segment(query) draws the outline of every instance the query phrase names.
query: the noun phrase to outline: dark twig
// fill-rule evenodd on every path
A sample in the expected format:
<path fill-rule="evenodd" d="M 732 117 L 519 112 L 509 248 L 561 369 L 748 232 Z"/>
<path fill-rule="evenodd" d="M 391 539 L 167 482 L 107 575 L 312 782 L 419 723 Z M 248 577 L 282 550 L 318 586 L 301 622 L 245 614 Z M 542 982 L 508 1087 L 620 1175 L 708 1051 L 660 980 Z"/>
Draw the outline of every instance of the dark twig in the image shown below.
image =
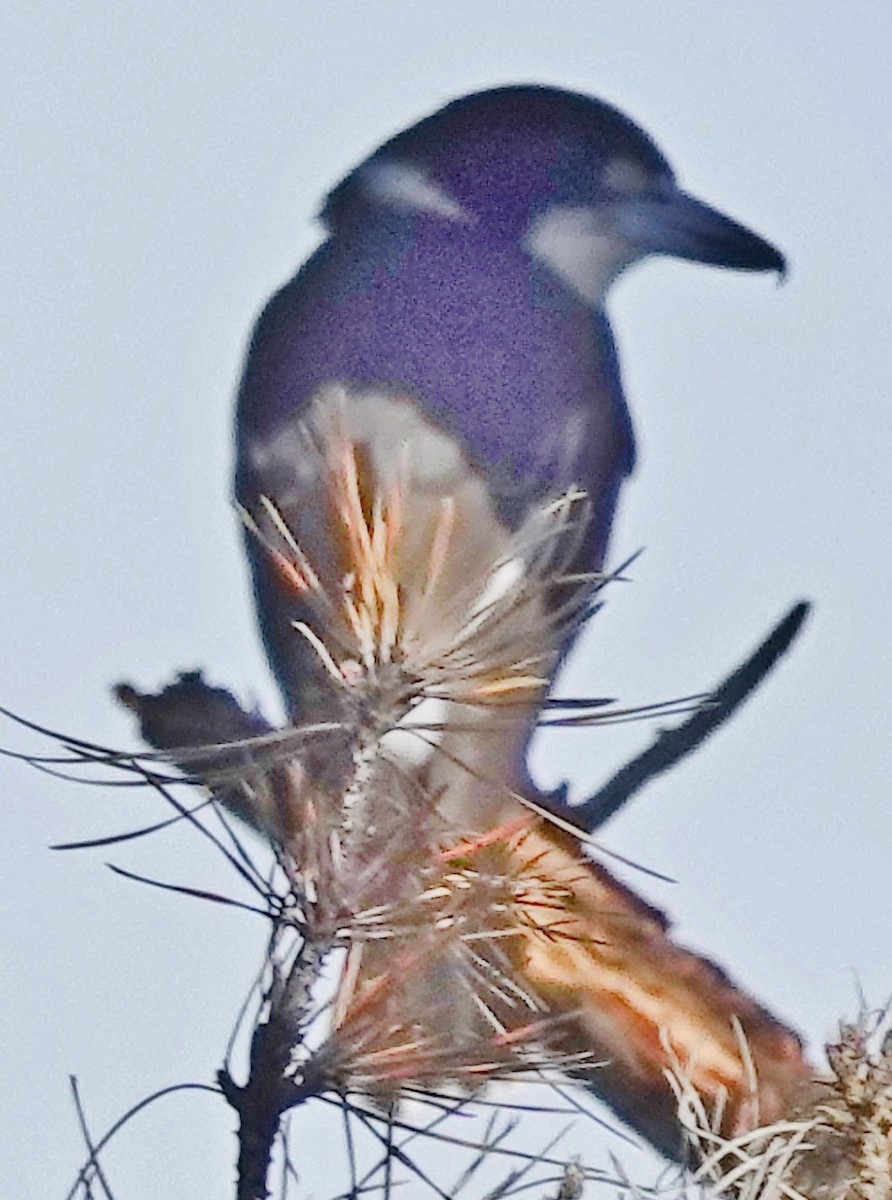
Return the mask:
<path fill-rule="evenodd" d="M 60 843 L 51 843 L 49 849 L 57 851 L 92 849 L 113 845 L 142 838 L 161 831 L 184 820 L 183 816 L 177 815 L 138 829 L 120 833 L 112 834 L 101 837 Z M 195 814 L 213 804 L 213 798 L 208 798 L 188 811 Z"/>
<path fill-rule="evenodd" d="M 159 1100 L 169 1095 L 186 1091 L 195 1091 L 208 1092 L 216 1096 L 220 1096 L 220 1089 L 199 1083 L 186 1083 L 173 1085 L 157 1090 L 139 1101 L 118 1118 L 100 1139 L 92 1146 L 89 1160 L 81 1169 L 65 1200 L 74 1200 L 79 1188 L 87 1185 L 91 1171 L 94 1171 L 97 1157 L 119 1131 L 141 1112 Z"/>
<path fill-rule="evenodd" d="M 79 1123 L 88 1154 L 87 1168 L 91 1168 L 107 1200 L 113 1200 L 112 1192 L 97 1157 L 97 1151 L 88 1128 L 85 1111 L 81 1100 L 77 1078 L 71 1074 L 69 1081 Z M 85 1186 L 89 1186 L 89 1181 L 85 1178 Z"/>
<path fill-rule="evenodd" d="M 127 870 L 114 864 L 108 863 L 108 868 L 116 874 L 124 878 L 166 891 L 208 901 L 225 906 L 234 908 L 267 918 L 271 917 L 269 910 L 256 907 L 230 897 L 203 889 L 169 883 Z"/>
<path fill-rule="evenodd" d="M 589 833 L 598 829 L 653 778 L 669 769 L 700 746 L 714 731 L 727 721 L 761 683 L 787 651 L 799 633 L 812 607 L 808 602 L 799 602 L 791 609 L 747 659 L 716 688 L 705 705 L 699 708 L 692 717 L 676 728 L 662 731 L 645 751 L 626 764 L 602 787 L 588 799 L 572 809 L 573 820 Z"/>
<path fill-rule="evenodd" d="M 288 1078 L 294 1054 L 301 1044 L 299 1032 L 311 1003 L 311 989 L 319 974 L 324 953 L 323 946 L 303 942 L 285 976 L 281 978 L 274 963 L 274 978 L 268 994 L 269 1008 L 267 1019 L 257 1024 L 252 1038 L 248 1079 L 243 1086 L 237 1085 L 227 1070 L 219 1072 L 218 1081 L 225 1097 L 239 1116 L 239 1142 L 237 1200 L 267 1200 L 267 1180 L 272 1152 L 283 1113 L 299 1105 L 313 1090 L 302 1091 L 299 1080 Z"/>

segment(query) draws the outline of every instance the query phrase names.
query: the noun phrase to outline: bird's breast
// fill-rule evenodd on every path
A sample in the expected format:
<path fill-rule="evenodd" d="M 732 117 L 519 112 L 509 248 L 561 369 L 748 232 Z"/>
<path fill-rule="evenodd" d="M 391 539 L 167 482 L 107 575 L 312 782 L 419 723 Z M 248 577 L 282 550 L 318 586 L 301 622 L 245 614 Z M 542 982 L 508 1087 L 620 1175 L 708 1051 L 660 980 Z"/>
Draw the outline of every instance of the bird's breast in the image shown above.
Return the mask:
<path fill-rule="evenodd" d="M 322 585 L 320 594 L 342 596 L 349 609 L 354 583 L 365 570 L 366 527 L 381 529 L 382 547 L 400 531 L 386 574 L 398 597 L 401 650 L 430 664 L 456 645 L 499 673 L 531 679 L 529 696 L 509 721 L 482 708 L 461 717 L 475 737 L 463 743 L 464 777 L 519 778 L 517 767 L 544 684 L 578 622 L 577 577 L 601 567 L 619 486 L 630 460 L 630 435 L 608 327 L 512 248 L 458 244 L 445 239 L 402 245 L 400 252 L 366 259 L 340 245 L 328 245 L 271 302 L 255 330 L 238 404 L 238 498 L 274 546 L 282 539 L 261 502 L 269 501 Z M 330 686 L 295 622 L 332 637 L 331 605 L 317 622 L 309 591 L 280 577 L 268 553 L 254 541 L 250 551 L 265 640 L 294 717 L 318 707 Z M 490 735 L 476 738 L 483 711 Z M 345 506 L 350 471 L 357 481 Z"/>
<path fill-rule="evenodd" d="M 607 323 L 567 293 L 516 247 L 493 247 L 465 238 L 419 237 L 396 253 L 363 256 L 362 247 L 328 246 L 275 298 L 261 320 L 247 364 L 240 405 L 240 426 L 265 434 L 288 421 L 320 387 L 333 383 L 382 384 L 412 389 L 427 414 L 484 471 L 507 519 L 515 526 L 532 500 L 576 485 L 592 492 L 614 492 L 631 461 L 631 434 Z"/>

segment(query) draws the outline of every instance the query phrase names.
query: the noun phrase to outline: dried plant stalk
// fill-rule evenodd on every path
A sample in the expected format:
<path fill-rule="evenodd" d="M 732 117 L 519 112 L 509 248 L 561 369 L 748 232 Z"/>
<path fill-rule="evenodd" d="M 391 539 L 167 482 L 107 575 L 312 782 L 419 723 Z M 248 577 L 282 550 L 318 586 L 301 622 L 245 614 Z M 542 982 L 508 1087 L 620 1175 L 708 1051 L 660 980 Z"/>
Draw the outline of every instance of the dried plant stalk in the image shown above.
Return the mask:
<path fill-rule="evenodd" d="M 826 1047 L 830 1071 L 821 1078 L 804 1081 L 798 1092 L 790 1095 L 782 1113 L 732 1139 L 722 1134 L 721 1099 L 714 1106 L 706 1103 L 686 1063 L 676 1057 L 667 1075 L 678 1100 L 679 1122 L 690 1145 L 696 1169 L 693 1182 L 704 1184 L 712 1196 L 750 1200 L 887 1200 L 892 1194 L 892 1038 L 877 1034 L 881 1021 L 866 1015 L 858 1023 L 841 1025 L 839 1041 Z M 747 1049 L 743 1030 L 737 1030 L 744 1053 Z"/>
<path fill-rule="evenodd" d="M 296 449 L 279 433 L 263 478 L 282 484 L 245 518 L 267 549 L 279 589 L 295 602 L 286 658 L 296 724 L 279 732 L 246 713 L 240 739 L 238 709 L 191 676 L 155 698 L 120 689 L 155 744 L 270 840 L 288 883 L 277 912 L 273 978 L 244 1088 L 224 1076 L 225 1092 L 242 1116 L 245 1196 L 261 1196 L 265 1155 L 281 1114 L 315 1093 L 362 1094 L 381 1112 L 394 1112 L 404 1095 L 445 1090 L 474 1096 L 487 1080 L 532 1072 L 579 1077 L 667 1156 L 683 1157 L 691 1151 L 666 1072 L 684 1061 L 689 1095 L 715 1116 L 711 1136 L 732 1140 L 785 1115 L 812 1075 L 797 1037 L 710 962 L 673 942 L 666 919 L 593 860 L 571 810 L 549 810 L 518 764 L 562 649 L 591 610 L 602 579 L 573 573 L 590 517 L 582 494 L 546 498 L 517 531 L 507 530 L 481 481 L 453 444 L 396 395 L 334 388 L 321 392 L 293 432 L 314 465 L 304 480 L 293 472 Z M 426 445 L 435 470 L 365 443 L 363 429 L 369 403 L 386 409 L 395 424 L 413 422 L 413 443 Z M 321 1046 L 306 1050 L 312 984 L 320 964 L 336 949 L 345 957 Z M 203 746 L 176 746 L 174 716 L 188 690 L 187 712 L 204 711 Z M 226 728 L 226 745 L 211 747 L 216 727 Z M 298 940 L 290 958 L 280 948 L 289 936 Z"/>

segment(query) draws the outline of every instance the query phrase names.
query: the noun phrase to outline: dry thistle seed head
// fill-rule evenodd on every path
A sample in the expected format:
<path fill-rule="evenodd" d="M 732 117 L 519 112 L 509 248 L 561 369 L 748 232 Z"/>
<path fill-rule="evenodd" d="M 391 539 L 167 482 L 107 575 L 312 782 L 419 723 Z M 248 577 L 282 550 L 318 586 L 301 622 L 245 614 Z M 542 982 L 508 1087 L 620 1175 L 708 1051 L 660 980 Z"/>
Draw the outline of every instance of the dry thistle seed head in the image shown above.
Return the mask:
<path fill-rule="evenodd" d="M 694 1153 L 694 1162 L 700 1164 L 694 1181 L 708 1185 L 712 1194 L 752 1200 L 888 1200 L 892 1193 L 892 1057 L 875 1020 L 867 1016 L 858 1024 L 841 1025 L 839 1040 L 827 1047 L 831 1076 L 802 1080 L 800 1087 L 789 1092 L 784 1112 L 773 1114 L 779 1118 L 731 1138 L 723 1134 L 721 1114 L 709 1109 L 682 1065 L 676 1061 L 671 1079 L 679 1101 L 679 1120 Z"/>
<path fill-rule="evenodd" d="M 809 1138 L 815 1149 L 802 1158 L 791 1175 L 791 1182 L 813 1200 L 888 1200 L 892 1195 L 892 1047 L 884 1031 L 889 1011 L 863 1015 L 858 1023 L 841 1024 L 838 1041 L 826 1046 L 831 1077 L 817 1082 L 803 1096 L 799 1108 L 804 1117 L 812 1116 L 819 1124 Z"/>
<path fill-rule="evenodd" d="M 275 566 L 276 612 L 290 611 L 292 627 L 265 631 L 296 722 L 332 718 L 343 722 L 350 735 L 380 740 L 382 753 L 415 770 L 454 829 L 486 828 L 512 811 L 511 791 L 526 784 L 523 752 L 563 644 L 586 615 L 596 581 L 573 573 L 591 522 L 583 493 L 545 497 L 517 529 L 509 528 L 484 480 L 455 441 L 432 423 L 412 396 L 392 389 L 342 386 L 322 389 L 287 429 L 253 448 L 253 468 L 268 489 L 247 518 Z M 335 789 L 352 767 L 348 751 L 333 754 L 331 744 L 302 760 L 311 776 Z"/>
<path fill-rule="evenodd" d="M 443 845 L 415 875 L 417 891 L 407 890 L 399 902 L 358 914 L 346 937 L 354 943 L 338 991 L 324 1062 L 333 1086 L 352 1088 L 392 1105 L 403 1088 L 466 1087 L 492 1077 L 545 1067 L 583 1078 L 619 1112 L 669 1154 L 680 1154 L 681 1132 L 665 1070 L 682 1060 L 696 1103 L 712 1112 L 722 1100 L 715 1136 L 742 1134 L 763 1116 L 776 1118 L 809 1075 L 796 1039 L 707 962 L 673 945 L 659 916 L 582 855 L 576 840 L 530 812 L 489 834 Z"/>
<path fill-rule="evenodd" d="M 530 1011 L 543 1014 L 537 1033 L 548 1031 L 535 1050 L 567 1074 L 581 1074 L 571 1061 L 578 1055 L 584 1079 L 624 1118 L 672 1157 L 681 1154 L 681 1133 L 665 1069 L 681 1056 L 700 1101 L 712 1109 L 721 1097 L 723 1107 L 717 1131 L 739 1135 L 761 1120 L 781 1116 L 811 1074 L 797 1038 L 707 961 L 672 943 L 664 919 L 583 854 L 578 839 L 549 820 L 529 814 L 501 830 L 448 848 L 441 853 L 454 868 L 490 876 L 505 883 L 483 937 L 466 939 L 465 954 L 473 954 L 480 999 L 503 1031 L 520 1036 L 524 1053 L 530 1053 Z M 487 989 L 488 971 L 497 972 L 497 984 Z M 745 1029 L 748 1041 L 744 1044 L 736 1030 Z"/>
<path fill-rule="evenodd" d="M 536 1070 L 584 1070 L 594 1059 L 587 1047 L 569 1052 L 558 1045 L 566 1017 L 554 1016 L 522 979 L 523 939 L 536 935 L 559 939 L 563 908 L 571 893 L 541 875 L 529 861 L 519 871 L 512 855 L 524 830 L 517 821 L 511 827 L 431 853 L 418 878 L 419 890 L 399 903 L 358 914 L 349 935 L 353 939 L 333 1007 L 332 1032 L 312 1067 L 338 1091 L 361 1091 L 377 1103 L 391 1105 L 407 1090 L 453 1087 L 472 1092 L 491 1079 Z"/>
<path fill-rule="evenodd" d="M 529 814 L 518 764 L 561 646 L 586 612 L 595 584 L 571 571 L 589 524 L 584 496 L 546 497 L 518 530 L 506 527 L 489 491 L 452 439 L 433 427 L 411 400 L 392 391 L 333 388 L 320 393 L 293 427 L 294 446 L 279 432 L 257 474 L 273 485 L 251 518 L 278 570 L 277 583 L 292 604 L 288 626 L 276 643 L 296 722 L 284 735 L 281 764 L 296 771 L 280 786 L 271 764 L 256 787 L 258 819 L 278 847 L 304 904 L 302 932 L 313 947 L 351 946 L 349 968 L 341 982 L 331 1036 L 310 1066 L 335 1087 L 395 1097 L 401 1087 L 476 1080 L 542 1062 L 575 1072 L 600 1059 L 609 1061 L 592 1085 L 617 1112 L 669 1155 L 678 1154 L 678 1125 L 665 1075 L 669 1048 L 691 1066 L 694 1088 L 709 1102 L 727 1092 L 723 1131 L 739 1131 L 755 1122 L 747 1062 L 734 1038 L 731 1018 L 740 1018 L 752 1048 L 763 1111 L 775 1111 L 807 1071 L 797 1039 L 706 961 L 672 944 L 663 918 L 581 855 L 577 835 Z M 429 754 L 413 760 L 396 739 L 415 739 Z M 422 711 L 433 702 L 433 723 Z"/>
<path fill-rule="evenodd" d="M 577 1076 L 668 1156 L 679 1156 L 680 1126 L 664 1072 L 674 1057 L 686 1063 L 699 1101 L 713 1110 L 719 1096 L 727 1094 L 717 1135 L 739 1134 L 759 1122 L 753 1102 L 758 1098 L 763 1119 L 782 1113 L 809 1075 L 797 1038 L 707 961 L 671 942 L 664 918 L 581 854 L 578 831 L 517 798 L 519 816 L 482 834 L 457 839 L 420 777 L 389 758 L 375 729 L 349 747 L 351 772 L 337 789 L 327 789 L 296 763 L 308 729 L 291 728 L 225 746 L 224 766 L 250 748 L 255 792 L 266 795 L 256 809 L 281 815 L 281 824 L 268 829 L 295 893 L 272 912 L 280 930 L 297 929 L 318 959 L 336 945 L 354 946 L 349 974 L 341 983 L 337 1018 L 323 1054 L 297 1063 L 305 1096 L 325 1087 L 385 1094 L 388 1105 L 407 1086 L 431 1088 L 433 1080 L 460 1084 L 545 1064 Z M 232 719 L 234 699 L 200 685 L 198 717 L 222 705 Z M 298 1044 L 306 1005 L 298 1006 L 283 1023 Z M 203 746 L 197 752 L 205 782 L 211 782 L 214 755 Z M 738 1018 L 747 1034 L 749 1060 L 733 1036 L 732 1018 Z M 141 713 L 146 699 L 133 693 L 132 701 Z M 252 730 L 257 718 L 234 716 Z M 163 709 L 164 722 L 179 711 Z"/>

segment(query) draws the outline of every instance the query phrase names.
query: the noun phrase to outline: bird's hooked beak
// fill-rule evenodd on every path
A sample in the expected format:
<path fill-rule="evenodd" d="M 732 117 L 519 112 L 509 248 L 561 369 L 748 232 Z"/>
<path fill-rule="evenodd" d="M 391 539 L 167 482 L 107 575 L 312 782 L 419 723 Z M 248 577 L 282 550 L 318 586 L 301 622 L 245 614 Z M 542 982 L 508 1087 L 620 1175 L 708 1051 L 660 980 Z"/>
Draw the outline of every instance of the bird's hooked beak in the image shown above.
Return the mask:
<path fill-rule="evenodd" d="M 773 245 L 716 209 L 674 186 L 659 192 L 648 191 L 624 200 L 615 213 L 615 230 L 642 256 L 654 254 L 665 255 L 730 269 L 752 271 L 776 271 L 781 278 L 786 274 L 786 259 Z"/>
<path fill-rule="evenodd" d="M 604 204 L 557 205 L 544 211 L 532 224 L 524 242 L 526 250 L 553 270 L 574 292 L 591 305 L 601 303 L 614 280 L 631 265 L 653 255 L 664 255 L 729 269 L 751 271 L 775 271 L 782 279 L 787 271 L 784 257 L 774 246 L 744 226 L 665 180 Z"/>

